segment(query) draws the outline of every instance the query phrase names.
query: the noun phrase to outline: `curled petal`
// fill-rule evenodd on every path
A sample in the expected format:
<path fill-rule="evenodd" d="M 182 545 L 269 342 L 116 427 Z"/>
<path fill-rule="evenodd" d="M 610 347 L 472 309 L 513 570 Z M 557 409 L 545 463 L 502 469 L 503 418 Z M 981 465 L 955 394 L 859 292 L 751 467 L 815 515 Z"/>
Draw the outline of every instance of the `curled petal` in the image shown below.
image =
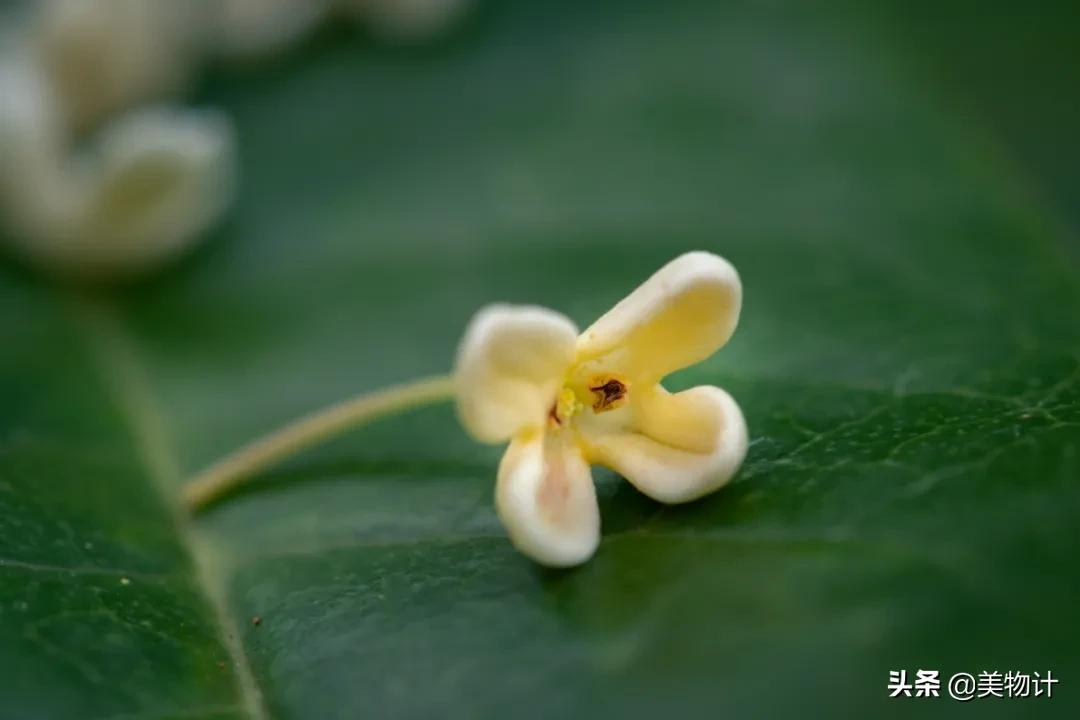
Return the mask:
<path fill-rule="evenodd" d="M 232 198 L 235 179 L 235 139 L 231 123 L 223 114 L 213 111 L 178 111 L 161 108 L 138 111 L 112 124 L 102 141 L 100 151 L 101 167 L 82 219 L 87 241 L 94 244 L 85 266 L 91 270 L 95 263 L 107 270 L 137 269 L 158 264 L 187 248 L 224 212 Z"/>
<path fill-rule="evenodd" d="M 70 158 L 62 130 L 56 122 L 56 109 L 38 77 L 28 72 L 0 75 L 0 89 L 12 90 L 12 102 L 0 116 L 0 199 L 10 231 L 9 240 L 31 260 L 60 273 L 97 277 L 123 275 L 150 269 L 184 251 L 222 213 L 231 198 L 234 175 L 234 137 L 230 122 L 220 113 L 155 109 L 137 111 L 110 124 L 92 153 Z"/>
<path fill-rule="evenodd" d="M 34 34 L 36 50 L 58 96 L 62 110 L 72 128 L 84 129 L 111 113 L 150 99 L 159 99 L 181 91 L 189 79 L 196 63 L 199 4 L 153 0 L 51 0 L 42 3 Z"/>
<path fill-rule="evenodd" d="M 13 241 L 35 233 L 38 229 L 55 224 L 57 218 L 70 216 L 84 194 L 83 189 L 65 168 L 66 140 L 63 119 L 47 81 L 39 66 L 23 55 L 0 56 L 0 146 L 0 214 Z"/>
<path fill-rule="evenodd" d="M 670 395 L 661 389 L 642 399 L 642 406 L 635 408 L 634 426 L 628 430 L 602 432 L 594 430 L 583 434 L 590 460 L 610 468 L 622 475 L 643 493 L 661 502 L 674 504 L 691 501 L 712 492 L 727 483 L 738 469 L 747 453 L 747 429 L 741 410 L 728 393 L 716 387 L 702 386 Z"/>
<path fill-rule="evenodd" d="M 479 311 L 468 326 L 457 356 L 455 375 L 458 414 L 466 430 L 479 441 L 494 443 L 505 441 L 523 429 L 543 427 L 564 376 L 572 360 L 577 332 L 573 323 L 563 315 L 542 307 L 493 305 Z"/>
<path fill-rule="evenodd" d="M 556 567 L 568 567 L 583 563 L 594 554 L 600 538 L 600 516 L 590 470 L 578 447 L 558 433 L 533 432 L 516 438 L 509 446 L 499 467 L 496 494 L 497 511 L 514 545 L 522 552 L 541 564 Z"/>
<path fill-rule="evenodd" d="M 724 259 L 712 254 L 698 251 L 685 254 L 668 263 L 585 331 L 579 340 L 578 357 L 583 373 L 593 375 L 614 369 L 639 382 L 655 382 L 669 373 L 705 359 L 727 342 L 736 327 L 741 307 L 741 283 L 735 268 Z"/>

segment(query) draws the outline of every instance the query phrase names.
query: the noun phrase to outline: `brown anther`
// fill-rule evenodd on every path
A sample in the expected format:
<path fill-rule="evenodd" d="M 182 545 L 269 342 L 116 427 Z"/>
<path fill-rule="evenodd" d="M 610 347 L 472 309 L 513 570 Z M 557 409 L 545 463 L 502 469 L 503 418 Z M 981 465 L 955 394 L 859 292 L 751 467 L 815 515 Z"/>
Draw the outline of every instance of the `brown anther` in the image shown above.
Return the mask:
<path fill-rule="evenodd" d="M 590 385 L 589 389 L 594 395 L 593 410 L 598 413 L 615 409 L 621 405 L 627 394 L 627 385 L 617 378 L 604 378 L 595 385 Z"/>

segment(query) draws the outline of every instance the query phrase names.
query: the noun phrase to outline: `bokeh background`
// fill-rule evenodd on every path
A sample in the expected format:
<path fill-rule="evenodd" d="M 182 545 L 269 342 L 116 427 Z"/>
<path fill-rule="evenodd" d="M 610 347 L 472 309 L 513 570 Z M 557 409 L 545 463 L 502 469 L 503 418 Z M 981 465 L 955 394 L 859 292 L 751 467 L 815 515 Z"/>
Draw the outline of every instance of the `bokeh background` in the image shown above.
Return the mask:
<path fill-rule="evenodd" d="M 1076 3 L 640 1 L 613 3 L 481 1 L 439 33 L 403 38 L 334 18 L 260 59 L 205 61 L 176 103 L 221 110 L 236 128 L 236 199 L 182 255 L 132 276 L 75 278 L 27 255 L 22 237 L 0 268 L 0 718 L 344 718 L 914 716 L 1074 716 L 1077 706 L 1080 471 L 1080 143 L 1080 49 Z M 662 508 L 607 471 L 596 470 L 605 535 L 594 561 L 570 573 L 540 570 L 511 549 L 490 500 L 500 450 L 469 442 L 446 407 L 428 408 L 363 429 L 294 459 L 202 517 L 185 518 L 176 501 L 183 479 L 243 443 L 310 409 L 383 385 L 449 369 L 463 326 L 479 307 L 495 301 L 547 304 L 585 326 L 667 260 L 691 248 L 719 252 L 740 268 L 746 293 L 743 320 L 732 342 L 712 359 L 669 379 L 673 390 L 706 383 L 724 386 L 743 404 L 753 443 L 744 469 L 724 491 L 688 507 Z M 1051 699 L 887 698 L 889 670 L 1009 671 L 1060 676 Z M 94 142 L 100 123 L 76 135 L 72 152 Z"/>

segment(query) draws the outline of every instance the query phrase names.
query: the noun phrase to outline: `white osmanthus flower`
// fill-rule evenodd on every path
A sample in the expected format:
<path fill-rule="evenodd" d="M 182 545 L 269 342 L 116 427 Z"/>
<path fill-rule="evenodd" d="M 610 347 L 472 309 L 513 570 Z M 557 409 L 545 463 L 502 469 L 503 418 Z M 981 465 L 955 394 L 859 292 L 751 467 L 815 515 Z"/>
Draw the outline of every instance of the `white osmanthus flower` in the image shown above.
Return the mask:
<path fill-rule="evenodd" d="M 217 4 L 215 13 L 209 17 L 208 30 L 211 46 L 224 57 L 251 59 L 262 58 L 281 51 L 298 42 L 328 16 L 336 0 L 214 0 Z"/>
<path fill-rule="evenodd" d="M 235 140 L 231 124 L 221 112 L 152 108 L 135 111 L 111 122 L 88 151 L 73 153 L 56 98 L 35 64 L 10 58 L 0 68 L 0 196 L 0 204 L 12 244 L 30 260 L 59 273 L 100 277 L 134 274 L 157 266 L 187 249 L 226 208 L 232 196 L 235 173 Z"/>
<path fill-rule="evenodd" d="M 458 352 L 455 377 L 459 417 L 467 431 L 482 443 L 510 443 L 497 472 L 496 503 L 498 513 L 515 547 L 542 564 L 571 567 L 590 559 L 600 542 L 600 517 L 589 464 L 599 464 L 617 471 L 644 493 L 663 503 L 682 503 L 698 498 L 724 485 L 741 465 L 747 450 L 747 429 L 740 408 L 723 389 L 701 385 L 672 395 L 659 383 L 667 374 L 705 359 L 727 342 L 736 327 L 741 307 L 741 285 L 737 272 L 726 260 L 705 252 L 691 252 L 670 262 L 581 334 L 567 317 L 543 307 L 494 305 L 481 310 L 470 323 Z"/>
<path fill-rule="evenodd" d="M 0 41 L 0 228 L 22 254 L 56 272 L 111 277 L 153 269 L 190 247 L 223 212 L 231 200 L 235 179 L 235 139 L 231 124 L 223 114 L 152 107 L 134 111 L 129 108 L 181 94 L 208 53 L 234 57 L 260 57 L 282 50 L 302 37 L 336 9 L 346 10 L 395 36 L 413 38 L 441 30 L 469 0 L 41 0 L 20 37 L 6 27 Z M 91 132 L 88 151 L 75 152 L 76 141 Z"/>

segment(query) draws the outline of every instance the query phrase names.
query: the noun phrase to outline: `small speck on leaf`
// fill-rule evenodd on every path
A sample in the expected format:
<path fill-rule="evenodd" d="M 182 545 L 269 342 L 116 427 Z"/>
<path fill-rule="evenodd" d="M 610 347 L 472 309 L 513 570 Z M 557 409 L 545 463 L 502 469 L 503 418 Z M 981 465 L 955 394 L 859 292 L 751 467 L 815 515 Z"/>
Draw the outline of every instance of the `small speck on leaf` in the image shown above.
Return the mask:
<path fill-rule="evenodd" d="M 262 622 L 262 618 L 259 616 L 253 616 L 251 619 L 251 624 L 254 626 L 258 627 Z"/>

